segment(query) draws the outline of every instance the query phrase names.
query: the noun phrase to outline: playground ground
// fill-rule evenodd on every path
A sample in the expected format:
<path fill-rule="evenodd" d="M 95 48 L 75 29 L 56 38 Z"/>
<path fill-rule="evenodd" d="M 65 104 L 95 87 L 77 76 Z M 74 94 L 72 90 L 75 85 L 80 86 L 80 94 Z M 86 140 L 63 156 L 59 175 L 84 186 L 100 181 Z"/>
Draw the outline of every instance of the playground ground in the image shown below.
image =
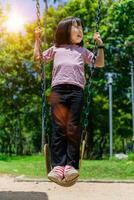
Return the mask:
<path fill-rule="evenodd" d="M 45 182 L 33 181 L 29 182 L 25 181 L 18 182 L 15 177 L 5 175 L 1 175 L 0 178 L 0 200 L 53 200 L 133 200 L 134 198 L 134 183 L 106 183 L 84 182 L 77 182 L 74 186 L 67 188 L 59 186 L 54 183 L 50 182 Z"/>

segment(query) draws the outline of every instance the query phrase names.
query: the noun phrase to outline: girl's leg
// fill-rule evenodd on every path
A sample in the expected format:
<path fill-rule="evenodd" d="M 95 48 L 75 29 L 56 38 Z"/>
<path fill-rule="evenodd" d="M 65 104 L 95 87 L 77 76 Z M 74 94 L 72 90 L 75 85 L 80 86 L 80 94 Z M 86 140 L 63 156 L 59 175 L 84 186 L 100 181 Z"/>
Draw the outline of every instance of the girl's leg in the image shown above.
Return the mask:
<path fill-rule="evenodd" d="M 51 161 L 52 167 L 59 166 L 65 166 L 66 164 L 66 151 L 67 147 L 66 134 L 66 124 L 68 112 L 68 110 L 64 105 L 64 95 L 59 95 L 61 94 L 57 92 L 59 91 L 53 91 L 52 96 L 53 100 L 51 101 L 52 119 L 52 125 L 53 131 L 51 141 Z"/>
<path fill-rule="evenodd" d="M 51 157 L 52 167 L 59 166 L 65 166 L 66 162 L 66 147 L 67 145 L 64 132 L 62 128 L 61 128 L 59 123 L 55 120 L 54 114 L 51 115 L 53 115 L 52 119 L 53 127 L 53 131 L 51 141 Z"/>
<path fill-rule="evenodd" d="M 83 90 L 81 89 L 77 89 L 79 90 L 73 90 L 71 95 L 70 102 L 70 110 L 69 117 L 67 125 L 67 165 L 72 166 L 76 169 L 80 168 L 79 167 L 80 148 L 80 137 L 81 139 L 80 122 L 81 114 L 83 103 Z"/>

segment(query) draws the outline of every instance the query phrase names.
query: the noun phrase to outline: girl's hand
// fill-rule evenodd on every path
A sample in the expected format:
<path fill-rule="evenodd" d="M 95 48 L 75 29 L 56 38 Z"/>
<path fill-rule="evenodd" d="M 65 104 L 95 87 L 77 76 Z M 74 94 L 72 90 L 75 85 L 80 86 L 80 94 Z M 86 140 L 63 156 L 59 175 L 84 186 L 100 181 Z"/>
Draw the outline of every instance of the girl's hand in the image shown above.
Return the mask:
<path fill-rule="evenodd" d="M 35 39 L 37 40 L 41 39 L 41 30 L 38 26 L 35 30 Z"/>
<path fill-rule="evenodd" d="M 97 32 L 95 33 L 94 34 L 93 39 L 94 39 L 98 46 L 103 45 L 103 41 L 102 40 L 99 33 Z"/>

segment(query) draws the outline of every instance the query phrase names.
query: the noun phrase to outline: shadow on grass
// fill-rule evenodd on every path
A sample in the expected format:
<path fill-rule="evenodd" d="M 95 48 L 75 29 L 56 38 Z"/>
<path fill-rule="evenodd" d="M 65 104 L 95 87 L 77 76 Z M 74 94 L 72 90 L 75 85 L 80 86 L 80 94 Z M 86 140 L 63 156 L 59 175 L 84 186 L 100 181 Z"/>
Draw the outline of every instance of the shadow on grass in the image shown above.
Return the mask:
<path fill-rule="evenodd" d="M 16 192 L 12 191 L 14 192 L 8 191 L 2 191 L 4 192 L 0 192 L 0 200 L 48 200 L 48 197 L 46 193 L 40 192 L 24 192 L 20 191 Z"/>

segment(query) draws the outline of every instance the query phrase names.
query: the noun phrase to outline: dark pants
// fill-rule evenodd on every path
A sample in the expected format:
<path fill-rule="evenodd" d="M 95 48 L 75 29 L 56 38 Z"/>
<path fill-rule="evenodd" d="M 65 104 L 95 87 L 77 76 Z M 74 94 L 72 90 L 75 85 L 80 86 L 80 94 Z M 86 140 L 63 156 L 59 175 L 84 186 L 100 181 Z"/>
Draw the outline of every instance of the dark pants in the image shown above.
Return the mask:
<path fill-rule="evenodd" d="M 63 85 L 59 85 L 52 88 L 51 103 L 52 119 L 52 123 L 53 131 L 51 143 L 51 157 L 52 167 L 57 166 L 61 166 L 70 165 L 77 169 L 79 168 L 80 140 L 81 133 L 80 128 L 80 120 L 83 103 L 83 89 L 77 86 L 68 84 L 61 84 Z"/>

